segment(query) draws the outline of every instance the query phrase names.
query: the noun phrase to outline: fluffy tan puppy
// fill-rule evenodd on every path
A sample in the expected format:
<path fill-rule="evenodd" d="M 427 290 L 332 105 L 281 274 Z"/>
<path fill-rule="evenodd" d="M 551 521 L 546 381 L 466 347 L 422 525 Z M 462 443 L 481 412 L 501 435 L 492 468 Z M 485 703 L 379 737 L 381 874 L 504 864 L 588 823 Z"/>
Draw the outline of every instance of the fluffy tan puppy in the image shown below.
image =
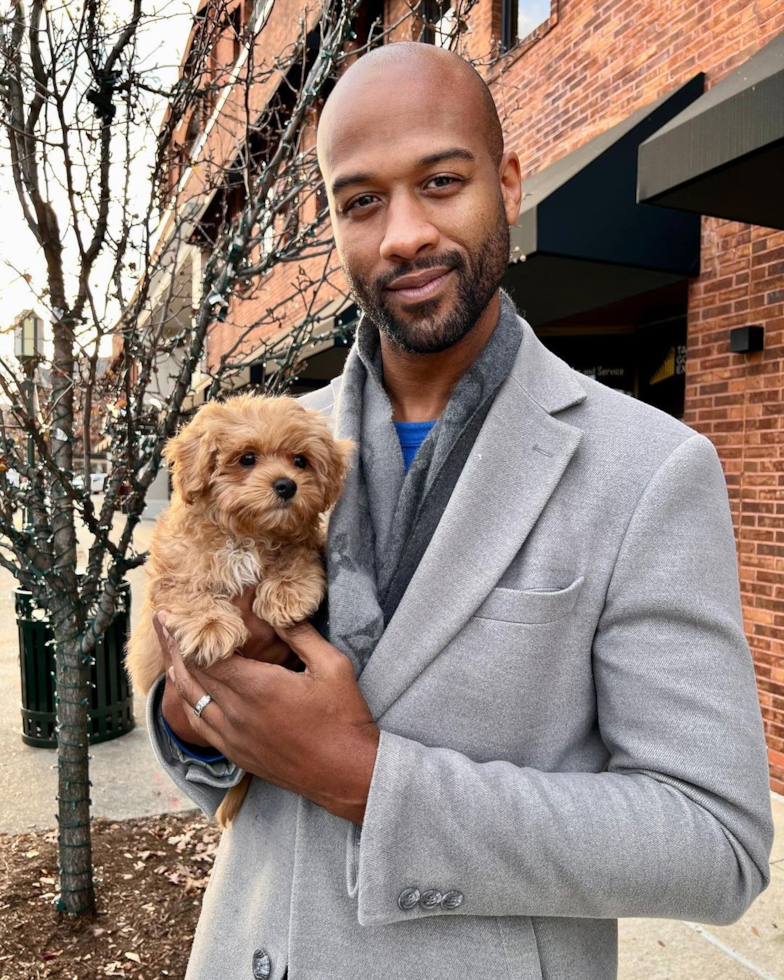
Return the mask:
<path fill-rule="evenodd" d="M 326 525 L 324 515 L 335 503 L 341 491 L 354 442 L 335 439 L 322 415 L 291 398 L 242 395 L 201 407 L 192 422 L 166 444 L 164 454 L 173 471 L 173 491 L 169 506 L 158 518 L 151 537 L 143 604 L 126 652 L 125 666 L 134 688 L 144 696 L 166 667 L 152 622 L 155 612 L 169 611 L 168 628 L 177 638 L 184 659 L 206 667 L 230 655 L 250 638 L 234 599 L 248 586 L 255 586 L 253 613 L 273 626 L 289 626 L 313 616 L 325 595 L 326 583 L 323 559 Z M 229 792 L 215 815 L 224 828 L 235 816 L 246 794 L 250 773 Z"/>

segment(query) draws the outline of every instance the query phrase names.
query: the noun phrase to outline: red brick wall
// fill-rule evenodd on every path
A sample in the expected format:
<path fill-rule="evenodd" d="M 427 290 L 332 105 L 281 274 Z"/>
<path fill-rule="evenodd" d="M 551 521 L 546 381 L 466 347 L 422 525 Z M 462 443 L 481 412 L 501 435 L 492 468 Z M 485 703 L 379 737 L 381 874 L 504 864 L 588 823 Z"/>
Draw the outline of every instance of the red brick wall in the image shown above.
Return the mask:
<path fill-rule="evenodd" d="M 703 217 L 702 274 L 690 284 L 685 422 L 713 440 L 725 468 L 735 526 L 746 630 L 756 668 L 770 758 L 772 788 L 784 794 L 784 425 L 781 412 L 784 376 L 784 232 Z M 501 0 L 480 0 L 470 15 L 470 31 L 460 52 L 485 62 L 481 69 L 495 96 L 504 125 L 507 147 L 518 151 L 524 176 L 534 173 L 703 70 L 708 88 L 784 29 L 784 5 L 778 0 L 691 0 L 561 0 L 545 31 L 488 65 L 500 32 Z M 729 328 L 752 323 L 765 325 L 765 350 L 754 355 L 729 353 Z M 286 285 L 283 274 L 274 273 L 264 291 L 265 304 Z M 404 0 L 387 0 L 387 21 L 405 12 Z M 398 30 L 397 40 L 419 36 L 410 21 Z M 213 356 L 226 341 L 219 329 L 210 341 Z"/>
<path fill-rule="evenodd" d="M 707 435 L 716 446 L 725 469 L 736 535 L 746 634 L 753 653 L 769 752 L 772 788 L 784 794 L 784 425 L 782 421 L 784 370 L 784 232 L 703 217 L 702 252 L 702 275 L 690 285 L 685 422 Z M 747 354 L 729 353 L 729 329 L 751 323 L 765 326 L 764 351 Z"/>
<path fill-rule="evenodd" d="M 207 368 L 214 370 L 226 352 L 231 351 L 230 360 L 235 363 L 240 355 L 253 351 L 265 340 L 280 333 L 289 324 L 302 317 L 304 295 L 307 300 L 314 291 L 306 287 L 297 295 L 298 285 L 310 279 L 319 282 L 326 264 L 323 256 L 279 265 L 234 297 L 225 321 L 211 324 L 207 341 Z M 239 82 L 228 101 L 220 124 L 214 126 L 202 154 L 203 161 L 182 192 L 184 200 L 202 194 L 205 183 L 236 153 L 238 141 L 242 136 L 245 114 L 241 108 L 244 97 L 241 74 Z M 273 59 L 288 49 L 300 35 L 299 19 L 304 11 L 300 0 L 276 0 L 269 18 L 257 40 L 254 58 L 255 72 L 265 71 Z M 333 270 L 329 278 L 335 289 L 328 285 L 319 287 L 317 308 L 346 290 L 346 283 L 334 255 L 329 265 Z M 265 83 L 251 85 L 251 112 L 261 110 L 280 79 L 277 73 L 271 73 Z M 305 150 L 315 145 L 316 114 L 313 110 L 310 115 L 311 125 L 304 128 L 299 148 Z M 312 195 L 302 212 L 302 221 L 311 221 L 316 214 L 315 199 Z M 320 11 L 314 6 L 308 13 L 309 27 L 316 23 Z M 175 135 L 181 140 L 186 126 L 185 120 Z M 341 70 L 347 70 L 352 60 L 347 58 Z M 322 231 L 328 238 L 330 234 L 328 225 Z M 237 350 L 237 338 L 245 337 Z M 269 309 L 274 309 L 274 317 L 266 315 Z"/>

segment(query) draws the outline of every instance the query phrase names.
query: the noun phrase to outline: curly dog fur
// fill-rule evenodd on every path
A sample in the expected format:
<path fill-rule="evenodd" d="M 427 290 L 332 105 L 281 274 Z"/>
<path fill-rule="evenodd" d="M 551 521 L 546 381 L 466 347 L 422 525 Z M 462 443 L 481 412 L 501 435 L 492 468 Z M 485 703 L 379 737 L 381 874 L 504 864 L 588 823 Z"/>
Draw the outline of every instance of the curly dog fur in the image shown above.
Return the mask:
<path fill-rule="evenodd" d="M 173 491 L 169 507 L 159 516 L 151 537 L 143 604 L 126 652 L 125 665 L 134 688 L 145 695 L 166 667 L 152 622 L 155 612 L 168 610 L 168 628 L 176 637 L 184 658 L 206 668 L 242 647 L 250 635 L 233 600 L 248 586 L 255 586 L 253 613 L 274 626 L 289 626 L 313 616 L 325 595 L 326 583 L 323 559 L 326 525 L 325 515 L 340 495 L 354 443 L 334 438 L 323 416 L 292 398 L 242 395 L 201 407 L 190 424 L 168 442 L 163 453 L 173 470 Z M 250 773 L 228 793 L 215 815 L 224 828 L 238 812 L 251 777 Z"/>

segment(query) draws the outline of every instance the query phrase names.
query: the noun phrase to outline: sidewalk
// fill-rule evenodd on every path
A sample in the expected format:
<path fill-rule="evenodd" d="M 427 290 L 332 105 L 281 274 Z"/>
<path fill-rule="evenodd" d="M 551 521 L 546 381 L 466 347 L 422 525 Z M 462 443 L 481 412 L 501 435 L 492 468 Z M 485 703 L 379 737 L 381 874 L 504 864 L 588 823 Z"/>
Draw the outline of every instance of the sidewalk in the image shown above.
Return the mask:
<path fill-rule="evenodd" d="M 17 634 L 13 597 L 16 580 L 4 569 L 0 569 L 0 720 L 0 785 L 4 786 L 0 800 L 0 832 L 17 833 L 32 828 L 54 828 L 57 824 L 57 776 L 55 751 L 26 745 L 21 738 L 21 692 Z M 181 794 L 160 767 L 150 745 L 146 727 L 146 699 L 135 693 L 134 700 L 135 729 L 121 737 L 90 746 L 91 815 L 117 819 L 145 816 L 194 807 L 193 802 Z M 128 574 L 132 592 L 132 625 L 141 606 L 144 569 L 138 568 Z M 145 521 L 137 529 L 134 546 L 145 551 L 153 523 Z M 77 563 L 84 563 L 86 556 L 81 547 Z"/>
<path fill-rule="evenodd" d="M 740 921 L 728 927 L 705 926 L 678 920 L 624 919 L 619 920 L 619 980 L 750 980 L 755 977 L 767 980 L 784 980 L 784 798 L 772 794 L 772 806 L 776 827 L 770 885 Z M 18 833 L 33 828 L 54 828 L 57 823 L 57 777 L 55 752 L 24 745 L 20 736 L 20 688 L 17 641 L 12 591 L 16 583 L 10 574 L 0 568 L 0 692 L 0 833 Z M 145 722 L 145 698 L 134 696 L 135 729 L 122 737 L 90 747 L 92 816 L 118 820 L 194 808 L 193 802 L 181 794 L 159 767 L 148 739 Z M 132 618 L 138 613 L 144 569 L 136 569 L 128 575 L 132 590 Z M 144 550 L 152 525 L 144 521 L 137 531 L 136 547 Z"/>

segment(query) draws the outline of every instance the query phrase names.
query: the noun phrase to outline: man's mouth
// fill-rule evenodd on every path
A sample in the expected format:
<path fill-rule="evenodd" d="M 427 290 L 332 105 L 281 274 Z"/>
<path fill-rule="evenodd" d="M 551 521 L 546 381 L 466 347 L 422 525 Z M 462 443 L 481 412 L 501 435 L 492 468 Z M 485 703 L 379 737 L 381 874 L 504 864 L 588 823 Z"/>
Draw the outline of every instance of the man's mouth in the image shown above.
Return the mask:
<path fill-rule="evenodd" d="M 436 270 L 416 276 L 404 277 L 388 286 L 387 290 L 393 293 L 401 300 L 408 302 L 415 302 L 431 298 L 436 295 L 443 289 L 454 269 L 449 269 L 444 271 Z"/>

